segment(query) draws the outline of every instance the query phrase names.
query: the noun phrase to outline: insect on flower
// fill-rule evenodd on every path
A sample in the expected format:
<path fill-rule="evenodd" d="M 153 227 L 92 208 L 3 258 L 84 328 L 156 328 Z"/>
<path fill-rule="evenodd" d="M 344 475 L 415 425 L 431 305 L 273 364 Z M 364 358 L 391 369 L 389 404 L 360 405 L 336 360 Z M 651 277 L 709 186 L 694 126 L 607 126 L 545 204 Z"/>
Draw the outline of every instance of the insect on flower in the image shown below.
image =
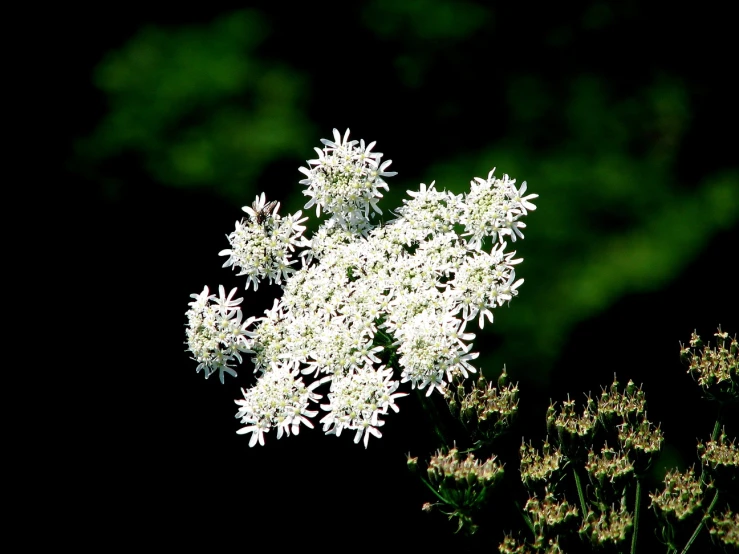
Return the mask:
<path fill-rule="evenodd" d="M 255 201 L 252 205 L 252 209 L 256 215 L 254 218 L 257 224 L 263 224 L 268 218 L 271 214 L 272 210 L 277 206 L 278 202 L 274 201 L 267 202 L 260 210 L 259 207 L 259 202 Z"/>

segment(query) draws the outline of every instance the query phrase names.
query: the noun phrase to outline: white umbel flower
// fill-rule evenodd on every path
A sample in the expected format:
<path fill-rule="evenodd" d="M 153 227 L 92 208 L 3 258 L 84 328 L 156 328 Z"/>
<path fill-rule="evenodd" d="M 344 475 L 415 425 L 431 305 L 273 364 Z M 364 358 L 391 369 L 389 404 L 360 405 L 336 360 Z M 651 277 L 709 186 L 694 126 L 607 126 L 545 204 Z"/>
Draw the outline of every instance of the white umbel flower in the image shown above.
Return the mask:
<path fill-rule="evenodd" d="M 386 171 L 392 161 L 381 162 L 382 153 L 371 152 L 374 142 L 366 146 L 363 140 L 359 142 L 348 140 L 349 130 L 342 137 L 337 129 L 333 129 L 334 141 L 323 139 L 324 149 L 315 148 L 319 158 L 308 161 L 308 167 L 301 167 L 300 171 L 307 177 L 299 182 L 308 187 L 303 193 L 310 198 L 304 209 L 315 207 L 318 218 L 323 210 L 342 228 L 356 230 L 362 233 L 371 227 L 369 220 L 372 215 L 383 213 L 376 204 L 382 196 L 380 189 L 388 190 L 388 186 L 382 178 L 396 175 L 396 172 Z M 370 207 L 374 213 L 370 214 Z"/>
<path fill-rule="evenodd" d="M 243 399 L 234 400 L 240 407 L 236 415 L 245 426 L 237 431 L 238 434 L 252 434 L 249 444 L 250 448 L 257 443 L 264 446 L 264 434 L 273 428 L 277 428 L 277 439 L 284 435 L 298 434 L 301 424 L 313 429 L 310 419 L 319 412 L 308 408 L 322 397 L 313 391 L 321 382 L 315 382 L 307 386 L 294 373 L 284 368 L 267 372 L 261 377 L 256 385 L 247 391 L 242 388 Z"/>
<path fill-rule="evenodd" d="M 236 375 L 235 366 L 250 352 L 257 381 L 238 401 L 239 434 L 250 434 L 249 445 L 264 444 L 266 434 L 275 428 L 277 437 L 298 433 L 302 424 L 312 428 L 321 385 L 328 389 L 320 422 L 325 433 L 339 436 L 346 430 L 367 447 L 371 436 L 379 438 L 386 414 L 399 411 L 397 400 L 408 394 L 399 387 L 444 393 L 450 383 L 478 371 L 472 364 L 478 356 L 473 347 L 474 334 L 465 330 L 470 321 L 493 323 L 493 311 L 516 296 L 523 280 L 516 278 L 514 253 L 507 245 L 523 237 L 524 217 L 535 208 L 525 182 L 518 189 L 508 176 L 473 179 L 468 194 L 456 194 L 422 183 L 393 214 L 396 218 L 382 225 L 372 222 L 373 215 L 382 213 L 377 204 L 387 186 L 383 178 L 395 175 L 371 142 L 349 140 L 349 130 L 342 135 L 335 128 L 332 140 L 323 139 L 316 158 L 300 169 L 309 200 L 304 208 L 329 215 L 310 238 L 303 237 L 302 213 L 280 217 L 279 204 L 260 195 L 244 209 L 246 216 L 228 236 L 230 247 L 220 253 L 228 257 L 225 263 L 247 277 L 246 289 L 265 278 L 281 286 L 283 294 L 262 317 L 243 320 L 239 298 L 220 287 L 217 297 L 206 288 L 189 304 L 187 347 L 207 377 L 213 373 Z"/>
<path fill-rule="evenodd" d="M 242 313 L 238 306 L 243 299 L 232 299 L 237 289 L 233 289 L 227 297 L 223 286 L 219 286 L 219 296 L 211 295 L 207 285 L 201 293 L 190 295 L 194 299 L 190 304 L 191 308 L 187 313 L 188 322 L 186 331 L 188 351 L 192 353 L 192 358 L 198 363 L 197 371 L 203 370 L 206 378 L 218 371 L 221 383 L 225 382 L 223 375 L 227 373 L 235 377 L 237 373 L 233 367 L 235 361 L 242 362 L 241 353 L 253 353 L 251 338 L 255 335 L 246 329 L 256 320 L 252 316 L 242 323 Z"/>
<path fill-rule="evenodd" d="M 393 377 L 393 369 L 381 367 L 376 370 L 362 370 L 348 373 L 342 377 L 336 377 L 331 380 L 331 391 L 328 395 L 329 402 L 320 406 L 329 413 L 321 419 L 325 433 L 340 436 L 344 429 L 355 432 L 354 442 L 359 443 L 363 437 L 365 448 L 367 447 L 370 435 L 380 438 L 382 434 L 378 429 L 385 423 L 378 417 L 388 413 L 388 408 L 398 413 L 399 409 L 394 400 L 408 394 L 395 392 L 400 384 Z"/>
<path fill-rule="evenodd" d="M 291 266 L 298 261 L 291 259 L 296 245 L 305 229 L 302 224 L 308 218 L 301 218 L 301 211 L 283 218 L 278 214 L 279 204 L 267 206 L 263 193 L 251 207 L 241 208 L 249 215 L 249 219 L 236 222 L 234 231 L 227 236 L 231 248 L 222 250 L 218 255 L 229 256 L 223 266 L 241 270 L 237 275 L 247 275 L 246 290 L 251 284 L 257 291 L 259 280 L 267 277 L 270 283 L 275 282 L 279 284 L 295 271 Z"/>
<path fill-rule="evenodd" d="M 399 364 L 402 370 L 400 382 L 410 382 L 413 388 L 426 389 L 429 397 L 435 389 L 443 393 L 446 386 L 458 375 L 465 377 L 470 373 L 476 373 L 476 369 L 469 363 L 480 355 L 476 352 L 471 352 L 472 346 L 464 342 L 474 338 L 474 334 L 464 332 L 465 323 L 447 314 L 442 314 L 432 311 L 426 311 L 419 314 L 406 323 L 396 334 L 401 336 L 398 341 Z"/>
<path fill-rule="evenodd" d="M 524 238 L 519 229 L 526 227 L 524 223 L 520 221 L 520 217 L 527 214 L 527 210 L 532 210 L 536 208 L 529 200 L 539 196 L 534 194 L 524 198 L 520 197 L 526 190 L 526 184 L 522 184 L 520 192 L 515 189 L 515 180 L 510 179 L 508 175 L 504 175 L 502 179 L 494 178 L 494 169 L 490 171 L 487 179 L 477 178 L 471 181 L 471 192 L 465 195 L 465 208 L 461 220 L 465 227 L 465 232 L 462 236 L 470 236 L 470 245 L 479 247 L 484 237 L 490 236 L 493 241 L 499 240 L 501 244 L 508 235 L 514 243 L 517 237 Z"/>

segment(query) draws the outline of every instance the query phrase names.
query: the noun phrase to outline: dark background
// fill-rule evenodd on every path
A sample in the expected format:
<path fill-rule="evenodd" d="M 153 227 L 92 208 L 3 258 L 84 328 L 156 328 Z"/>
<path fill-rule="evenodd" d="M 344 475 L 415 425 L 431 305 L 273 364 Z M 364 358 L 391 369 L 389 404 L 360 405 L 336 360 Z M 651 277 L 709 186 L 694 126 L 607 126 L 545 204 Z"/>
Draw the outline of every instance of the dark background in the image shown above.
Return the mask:
<path fill-rule="evenodd" d="M 390 209 L 422 181 L 462 192 L 471 178 L 496 166 L 540 194 L 518 251 L 525 259 L 516 272 L 527 280 L 512 305 L 497 310 L 495 324 L 478 334 L 481 368 L 494 377 L 505 362 L 512 378 L 522 384 L 521 418 L 499 451 L 511 479 L 517 472 L 516 450 L 522 435 L 540 445 L 548 402 L 599 390 L 614 378 L 644 384 L 651 420 L 661 423 L 668 445 L 654 472 L 695 464 L 695 438 L 707 439 L 715 416 L 678 360 L 679 341 L 686 342 L 694 328 L 709 339 L 718 324 L 733 334 L 737 329 L 734 259 L 739 208 L 736 148 L 736 90 L 731 81 L 733 25 L 717 5 L 706 3 L 688 12 L 667 3 L 471 4 L 427 0 L 394 6 L 392 2 L 282 6 L 261 1 L 243 5 L 216 2 L 197 9 L 109 7 L 51 15 L 52 41 L 45 61 L 61 102 L 47 142 L 63 141 L 51 157 L 58 169 L 56 193 L 74 208 L 65 225 L 72 233 L 80 278 L 91 304 L 80 371 L 63 379 L 72 388 L 65 455 L 74 469 L 60 472 L 64 494 L 55 498 L 64 513 L 65 498 L 81 497 L 87 507 L 64 531 L 76 540 L 109 541 L 163 547 L 201 542 L 214 552 L 237 543 L 248 549 L 265 537 L 276 550 L 320 544 L 330 551 L 403 547 L 477 549 L 517 525 L 508 498 L 487 516 L 491 533 L 467 543 L 440 514 L 422 514 L 421 503 L 433 500 L 404 468 L 406 451 L 425 460 L 437 446 L 415 398 L 408 396 L 367 450 L 345 438 L 325 437 L 317 430 L 250 449 L 247 438 L 237 436 L 234 400 L 253 380 L 248 362 L 234 381 L 203 380 L 184 350 L 185 311 L 191 295 L 206 285 L 243 286 L 217 255 L 240 212 L 261 191 L 283 202 L 282 213 L 302 208 L 298 169 L 335 127 L 377 144 L 397 172 L 383 206 Z M 258 294 L 245 293 L 245 311 L 258 315 L 280 290 L 261 286 Z"/>

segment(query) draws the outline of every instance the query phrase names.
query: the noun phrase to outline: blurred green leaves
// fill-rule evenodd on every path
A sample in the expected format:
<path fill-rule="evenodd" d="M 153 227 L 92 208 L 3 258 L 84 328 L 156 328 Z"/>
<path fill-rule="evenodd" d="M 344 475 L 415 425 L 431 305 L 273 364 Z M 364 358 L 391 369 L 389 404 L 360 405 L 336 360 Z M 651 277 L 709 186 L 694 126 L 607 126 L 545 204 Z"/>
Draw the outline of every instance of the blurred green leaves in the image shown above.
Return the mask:
<path fill-rule="evenodd" d="M 282 64 L 261 59 L 256 51 L 269 32 L 264 18 L 256 11 L 241 11 L 223 16 L 209 24 L 179 28 L 145 27 L 122 48 L 108 53 L 95 72 L 94 81 L 107 97 L 110 109 L 90 138 L 79 145 L 83 157 L 95 164 L 133 154 L 152 177 L 164 184 L 186 187 L 206 186 L 216 188 L 223 194 L 241 200 L 252 195 L 247 192 L 268 164 L 280 157 L 304 157 L 311 127 L 303 111 L 304 83 L 298 74 Z"/>
<path fill-rule="evenodd" d="M 470 36 L 482 29 L 492 16 L 492 11 L 472 2 L 447 0 L 413 0 L 401 2 L 390 0 L 376 0 L 366 3 L 363 13 L 363 24 L 374 33 L 378 40 L 401 42 L 403 47 L 394 58 L 392 62 L 399 77 L 405 86 L 413 88 L 423 87 L 424 78 L 438 59 L 439 55 L 451 46 L 469 40 Z"/>
<path fill-rule="evenodd" d="M 412 0 L 404 2 L 398 2 L 391 0 L 378 0 L 368 3 L 364 12 L 364 23 L 380 37 L 397 37 L 401 36 L 414 37 L 422 41 L 451 40 L 463 40 L 483 26 L 490 15 L 490 11 L 475 3 L 449 0 Z"/>

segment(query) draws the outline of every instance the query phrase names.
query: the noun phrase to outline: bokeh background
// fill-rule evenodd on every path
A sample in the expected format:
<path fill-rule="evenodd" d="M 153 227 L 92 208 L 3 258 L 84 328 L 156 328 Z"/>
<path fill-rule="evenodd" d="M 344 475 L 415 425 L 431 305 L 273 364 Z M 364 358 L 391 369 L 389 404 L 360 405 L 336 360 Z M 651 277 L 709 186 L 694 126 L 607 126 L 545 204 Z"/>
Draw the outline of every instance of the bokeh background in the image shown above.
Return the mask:
<path fill-rule="evenodd" d="M 517 251 L 525 260 L 516 273 L 525 280 L 518 297 L 478 334 L 479 368 L 495 377 L 504 365 L 522 390 L 521 417 L 506 447 L 513 453 L 521 438 L 542 439 L 547 402 L 598 392 L 614 378 L 644 384 L 652 421 L 661 421 L 668 445 L 655 471 L 695 464 L 695 439 L 709 436 L 714 416 L 678 360 L 679 341 L 687 341 L 693 328 L 710 339 L 717 325 L 736 333 L 736 233 L 739 226 L 739 162 L 736 135 L 736 51 L 727 14 L 707 2 L 690 11 L 665 2 L 478 3 L 448 0 L 376 1 L 345 3 L 212 2 L 197 8 L 101 7 L 60 14 L 62 36 L 53 55 L 64 68 L 59 133 L 65 144 L 58 176 L 65 185 L 65 196 L 85 212 L 71 222 L 89 264 L 88 285 L 106 319 L 92 325 L 110 347 L 91 367 L 102 390 L 78 409 L 79 424 L 101 438 L 92 451 L 90 504 L 106 506 L 94 519 L 120 540 L 153 540 L 160 546 L 204 540 L 214 551 L 238 539 L 244 546 L 266 534 L 280 551 L 306 544 L 353 548 L 396 546 L 482 548 L 453 535 L 443 516 L 422 514 L 421 503 L 432 500 L 405 470 L 405 451 L 426 459 L 437 445 L 412 396 L 368 449 L 313 431 L 252 449 L 236 432 L 234 397 L 254 381 L 248 362 L 235 381 L 203 380 L 184 350 L 185 312 L 191 295 L 206 286 L 243 287 L 244 280 L 221 268 L 227 233 L 260 191 L 282 202 L 282 213 L 303 208 L 299 169 L 335 127 L 376 144 L 397 172 L 380 207 L 391 210 L 422 181 L 460 193 L 495 166 L 540 195 Z M 246 313 L 260 314 L 280 291 L 266 286 L 244 294 Z M 500 513 L 487 540 L 498 541 L 510 515 Z M 507 458 L 507 471 L 516 472 L 516 457 Z"/>

